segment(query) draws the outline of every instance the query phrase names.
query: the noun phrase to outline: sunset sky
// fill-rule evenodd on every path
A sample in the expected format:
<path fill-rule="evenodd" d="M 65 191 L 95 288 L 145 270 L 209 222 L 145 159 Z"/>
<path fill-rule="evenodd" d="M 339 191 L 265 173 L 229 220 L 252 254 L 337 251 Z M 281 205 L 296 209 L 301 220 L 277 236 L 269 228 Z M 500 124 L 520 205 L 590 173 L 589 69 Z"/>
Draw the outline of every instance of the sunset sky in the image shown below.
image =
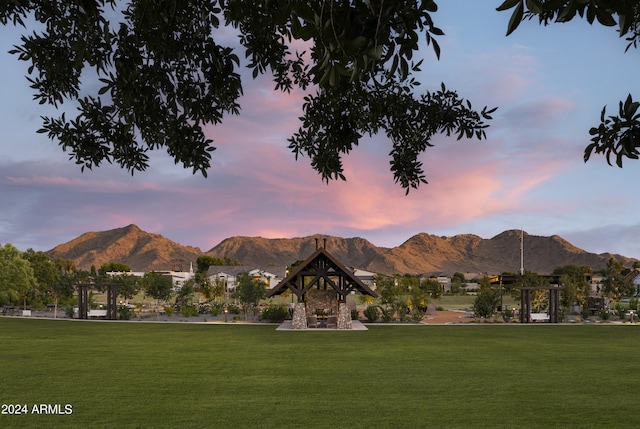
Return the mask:
<path fill-rule="evenodd" d="M 134 176 L 109 164 L 83 173 L 54 142 L 35 132 L 41 125 L 40 116 L 57 114 L 33 101 L 25 76 L 27 65 L 6 52 L 19 41 L 19 30 L 0 27 L 0 244 L 11 243 L 20 249 L 47 250 L 89 231 L 104 231 L 133 224 L 179 243 L 208 250 L 229 236 L 298 237 L 317 233 L 345 237 L 362 237 L 379 246 L 394 247 L 420 232 L 448 236 L 468 233 L 490 238 L 508 229 L 523 229 L 530 234 L 548 236 L 557 234 L 590 253 L 613 252 L 640 259 L 640 198 L 637 193 L 640 161 L 627 161 L 622 169 L 608 166 L 602 156 L 583 163 L 583 151 L 589 140 L 589 127 L 597 125 L 604 104 L 612 115 L 629 92 L 640 99 L 640 60 L 637 49 L 624 53 L 626 44 L 614 30 L 579 21 L 543 28 L 534 21 L 526 22 L 511 36 L 505 37 L 509 14 L 494 11 L 501 1 L 451 0 L 437 2 L 441 9 L 432 18 L 445 33 L 439 40 L 443 51 L 439 62 L 429 47 L 419 52 L 425 59 L 419 78 L 422 90 L 437 90 L 442 82 L 472 102 L 475 108 L 499 106 L 484 141 L 434 138 L 435 145 L 422 156 L 428 184 L 408 194 L 393 182 L 388 155 L 391 146 L 384 135 L 365 140 L 345 159 L 347 181 L 324 183 L 305 157 L 296 162 L 285 141 L 298 129 L 303 93 L 285 95 L 274 91 L 269 76 L 253 82 L 245 71 L 241 116 L 227 118 L 222 126 L 207 129 L 217 148 L 208 177 L 194 176 L 161 152 L 154 155 L 150 169 Z"/>

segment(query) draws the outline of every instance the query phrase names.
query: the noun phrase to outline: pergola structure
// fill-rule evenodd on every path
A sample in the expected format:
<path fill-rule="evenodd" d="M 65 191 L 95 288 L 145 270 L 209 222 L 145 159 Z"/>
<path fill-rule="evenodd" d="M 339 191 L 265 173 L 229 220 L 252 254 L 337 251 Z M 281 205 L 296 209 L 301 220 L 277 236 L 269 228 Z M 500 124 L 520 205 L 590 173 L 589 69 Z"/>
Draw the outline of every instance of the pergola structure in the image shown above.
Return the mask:
<path fill-rule="evenodd" d="M 327 308 L 332 312 L 338 312 L 337 329 L 349 329 L 351 325 L 350 313 L 346 305 L 346 298 L 350 293 L 356 292 L 375 297 L 379 296 L 358 278 L 354 274 L 323 247 L 318 247 L 316 251 L 290 273 L 275 287 L 266 294 L 267 298 L 281 294 L 288 290 L 297 297 L 297 303 L 294 310 L 292 325 L 294 329 L 303 329 L 307 327 L 307 314 L 311 314 L 316 308 Z"/>
<path fill-rule="evenodd" d="M 116 301 L 117 295 L 117 287 L 120 285 L 116 283 L 90 283 L 86 284 L 80 284 L 76 285 L 78 289 L 78 301 L 79 319 L 89 319 L 89 288 L 106 287 L 107 289 L 107 313 L 106 318 L 109 320 L 116 320 L 117 305 Z"/>
<path fill-rule="evenodd" d="M 560 275 L 553 274 L 551 275 L 541 275 L 540 277 L 545 278 L 553 284 L 545 286 L 537 286 L 515 287 L 513 288 L 520 291 L 520 323 L 531 323 L 531 291 L 542 290 L 548 291 L 549 304 L 549 308 L 548 312 L 549 316 L 548 323 L 559 323 L 559 312 L 560 292 L 564 287 L 560 285 Z M 501 276 L 496 276 L 494 282 L 499 282 L 501 289 L 503 285 L 516 284 L 520 277 L 516 275 L 503 275 Z"/>
<path fill-rule="evenodd" d="M 548 312 L 549 316 L 548 323 L 559 323 L 559 312 L 560 290 L 564 287 L 556 285 L 552 285 L 548 286 L 524 287 L 518 287 L 514 288 L 521 291 L 521 300 L 520 323 L 531 323 L 531 291 L 540 290 L 544 290 L 548 291 L 549 303 L 549 308 Z"/>

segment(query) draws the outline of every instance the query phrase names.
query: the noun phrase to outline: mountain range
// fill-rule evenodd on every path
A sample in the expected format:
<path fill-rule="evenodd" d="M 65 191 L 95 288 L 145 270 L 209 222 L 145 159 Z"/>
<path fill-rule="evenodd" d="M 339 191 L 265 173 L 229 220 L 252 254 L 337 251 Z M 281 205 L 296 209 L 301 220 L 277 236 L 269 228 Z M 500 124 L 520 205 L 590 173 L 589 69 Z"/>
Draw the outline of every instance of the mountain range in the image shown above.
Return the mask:
<path fill-rule="evenodd" d="M 134 224 L 125 227 L 99 232 L 87 232 L 46 252 L 51 259 L 63 258 L 73 260 L 79 269 L 89 270 L 92 265 L 97 268 L 107 262 L 120 262 L 128 265 L 135 271 L 188 270 L 198 257 L 204 255 L 235 260 L 246 266 L 268 270 L 269 266 L 287 266 L 298 260 L 304 260 L 316 250 L 316 246 L 323 246 L 345 265 L 383 274 L 414 274 L 467 272 L 497 274 L 505 272 L 519 272 L 521 260 L 520 244 L 522 236 L 524 269 L 542 274 L 551 273 L 555 268 L 570 264 L 589 266 L 596 270 L 604 268 L 609 258 L 613 257 L 629 266 L 638 259 L 608 253 L 598 254 L 590 253 L 580 249 L 558 236 L 535 236 L 516 230 L 506 231 L 490 239 L 485 239 L 473 234 L 464 234 L 452 236 L 439 236 L 423 233 L 416 234 L 400 245 L 392 248 L 379 247 L 362 238 L 343 238 L 317 234 L 312 236 L 291 238 L 269 238 L 235 236 L 226 239 L 206 252 L 194 247 L 178 244 L 160 235 L 146 232 Z"/>

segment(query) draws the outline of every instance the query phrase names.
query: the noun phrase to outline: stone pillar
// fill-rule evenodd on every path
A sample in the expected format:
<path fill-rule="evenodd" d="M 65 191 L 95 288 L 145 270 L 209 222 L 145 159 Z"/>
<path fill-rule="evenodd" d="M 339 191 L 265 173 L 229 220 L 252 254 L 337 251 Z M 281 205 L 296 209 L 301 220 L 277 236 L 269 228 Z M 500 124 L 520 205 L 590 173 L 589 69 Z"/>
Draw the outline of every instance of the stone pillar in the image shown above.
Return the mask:
<path fill-rule="evenodd" d="M 349 308 L 346 303 L 339 303 L 339 307 L 337 323 L 337 329 L 352 329 L 352 323 L 351 316 Z"/>
<path fill-rule="evenodd" d="M 307 327 L 306 315 L 305 304 L 304 302 L 295 303 L 292 319 L 292 329 L 306 329 Z"/>

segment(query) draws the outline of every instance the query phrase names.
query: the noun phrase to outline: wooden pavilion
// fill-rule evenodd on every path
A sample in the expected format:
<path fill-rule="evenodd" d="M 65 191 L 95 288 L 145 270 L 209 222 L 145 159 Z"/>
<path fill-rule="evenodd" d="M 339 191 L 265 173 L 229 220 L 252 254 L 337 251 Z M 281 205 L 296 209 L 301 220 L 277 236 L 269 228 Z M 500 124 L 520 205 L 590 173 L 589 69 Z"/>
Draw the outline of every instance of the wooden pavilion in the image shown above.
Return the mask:
<path fill-rule="evenodd" d="M 292 325 L 292 329 L 305 329 L 309 327 L 335 327 L 339 329 L 351 329 L 351 316 L 346 301 L 347 296 L 353 292 L 357 292 L 374 297 L 379 296 L 358 278 L 345 266 L 326 250 L 325 246 L 319 248 L 316 239 L 316 251 L 292 271 L 282 281 L 266 294 L 267 298 L 282 294 L 289 289 L 297 298 L 297 303 L 295 304 Z"/>

